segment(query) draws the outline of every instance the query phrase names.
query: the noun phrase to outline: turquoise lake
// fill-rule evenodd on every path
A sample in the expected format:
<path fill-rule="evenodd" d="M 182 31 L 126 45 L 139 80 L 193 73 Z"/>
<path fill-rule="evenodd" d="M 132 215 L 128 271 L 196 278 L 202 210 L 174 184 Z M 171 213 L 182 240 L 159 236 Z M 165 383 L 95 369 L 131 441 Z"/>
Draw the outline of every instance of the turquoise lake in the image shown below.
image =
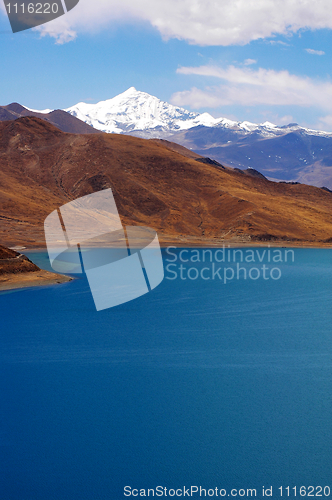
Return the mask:
<path fill-rule="evenodd" d="M 227 280 L 201 278 L 212 276 L 211 262 L 184 262 L 183 280 L 171 264 L 179 265 L 180 250 L 173 250 L 173 258 L 164 251 L 165 279 L 155 290 L 131 302 L 96 313 L 86 278 L 80 278 L 66 284 L 0 294 L 1 329 L 0 338 L 1 399 L 0 412 L 0 498 L 4 500 L 118 500 L 126 498 L 123 488 L 154 489 L 160 486 L 169 490 L 194 486 L 225 491 L 228 497 L 232 489 L 257 489 L 256 498 L 262 498 L 262 488 L 273 488 L 273 498 L 280 498 L 280 487 L 297 487 L 297 498 L 301 486 L 332 486 L 332 249 L 294 249 L 294 257 L 282 262 L 268 263 L 266 252 L 263 262 L 241 263 L 248 270 L 265 266 L 280 269 L 267 280 L 253 271 L 251 277 Z M 38 264 L 47 267 L 46 253 L 33 253 L 28 256 Z M 214 262 L 216 266 L 236 268 L 236 264 Z M 185 261 L 192 254 L 182 253 Z"/>

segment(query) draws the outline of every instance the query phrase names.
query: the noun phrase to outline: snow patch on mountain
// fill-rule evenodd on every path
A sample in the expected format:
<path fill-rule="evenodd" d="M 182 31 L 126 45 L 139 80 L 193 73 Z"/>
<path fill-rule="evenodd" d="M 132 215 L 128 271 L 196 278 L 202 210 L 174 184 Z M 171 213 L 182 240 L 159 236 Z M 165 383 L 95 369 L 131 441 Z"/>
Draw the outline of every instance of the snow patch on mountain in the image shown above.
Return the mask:
<path fill-rule="evenodd" d="M 37 110 L 27 107 L 28 106 L 24 106 L 25 108 L 26 109 L 30 111 L 42 114 L 48 114 L 53 111 L 55 110 L 51 109 Z"/>

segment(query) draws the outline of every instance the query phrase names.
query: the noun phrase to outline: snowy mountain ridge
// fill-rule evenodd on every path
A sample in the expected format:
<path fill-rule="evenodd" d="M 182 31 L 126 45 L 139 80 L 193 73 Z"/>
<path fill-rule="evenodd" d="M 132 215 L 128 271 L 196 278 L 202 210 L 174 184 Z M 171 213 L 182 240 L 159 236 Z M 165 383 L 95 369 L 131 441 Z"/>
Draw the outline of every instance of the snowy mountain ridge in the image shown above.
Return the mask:
<path fill-rule="evenodd" d="M 244 135 L 255 132 L 265 138 L 278 136 L 294 130 L 301 130 L 309 135 L 332 136 L 332 133 L 312 130 L 293 124 L 279 127 L 272 123 L 266 122 L 259 124 L 252 123 L 248 121 L 238 122 L 223 118 L 214 118 L 208 113 L 201 114 L 189 111 L 183 108 L 172 105 L 144 92 L 137 91 L 133 86 L 124 92 L 108 100 L 102 101 L 96 104 L 89 104 L 81 102 L 64 110 L 100 131 L 111 133 L 129 133 L 142 132 L 138 135 L 145 137 L 162 137 L 176 132 L 183 131 L 199 126 L 229 129 Z"/>

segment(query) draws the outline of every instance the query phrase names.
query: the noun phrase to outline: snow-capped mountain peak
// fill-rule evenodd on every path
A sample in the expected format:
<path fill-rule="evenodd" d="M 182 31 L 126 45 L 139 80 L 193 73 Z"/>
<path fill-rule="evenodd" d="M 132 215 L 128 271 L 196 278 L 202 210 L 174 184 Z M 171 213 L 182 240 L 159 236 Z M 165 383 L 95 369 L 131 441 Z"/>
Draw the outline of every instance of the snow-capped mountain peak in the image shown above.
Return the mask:
<path fill-rule="evenodd" d="M 263 122 L 265 123 L 260 124 L 260 126 L 268 128 L 274 128 L 278 127 L 274 124 L 268 121 Z"/>
<path fill-rule="evenodd" d="M 198 113 L 190 112 L 182 108 L 174 106 L 144 92 L 138 91 L 133 87 L 111 99 L 94 104 L 79 103 L 65 110 L 66 111 L 99 130 L 111 133 L 122 133 L 126 132 L 155 130 L 156 131 L 167 131 L 178 130 L 182 128 L 186 129 L 189 122 L 193 121 L 199 116 Z M 208 113 L 204 113 L 203 121 L 208 120 L 207 116 L 214 120 Z"/>

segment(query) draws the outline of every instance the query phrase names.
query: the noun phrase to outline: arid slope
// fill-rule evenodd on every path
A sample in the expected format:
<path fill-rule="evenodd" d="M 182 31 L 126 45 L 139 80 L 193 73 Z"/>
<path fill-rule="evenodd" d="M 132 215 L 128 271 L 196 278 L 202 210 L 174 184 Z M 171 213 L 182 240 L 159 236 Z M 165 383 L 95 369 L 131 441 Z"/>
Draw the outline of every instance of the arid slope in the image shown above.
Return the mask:
<path fill-rule="evenodd" d="M 277 183 L 230 169 L 196 160 L 182 150 L 164 145 L 162 141 L 148 140 L 122 135 L 97 134 L 89 135 L 75 135 L 62 132 L 48 123 L 37 118 L 25 117 L 12 122 L 0 122 L 0 241 L 10 246 L 21 244 L 28 246 L 44 246 L 43 221 L 50 212 L 59 206 L 80 196 L 111 187 L 114 193 L 120 214 L 125 224 L 146 225 L 156 229 L 162 242 L 176 241 L 181 243 L 222 244 L 226 242 L 285 241 L 320 244 L 332 238 L 332 193 L 315 187 L 298 184 Z"/>

